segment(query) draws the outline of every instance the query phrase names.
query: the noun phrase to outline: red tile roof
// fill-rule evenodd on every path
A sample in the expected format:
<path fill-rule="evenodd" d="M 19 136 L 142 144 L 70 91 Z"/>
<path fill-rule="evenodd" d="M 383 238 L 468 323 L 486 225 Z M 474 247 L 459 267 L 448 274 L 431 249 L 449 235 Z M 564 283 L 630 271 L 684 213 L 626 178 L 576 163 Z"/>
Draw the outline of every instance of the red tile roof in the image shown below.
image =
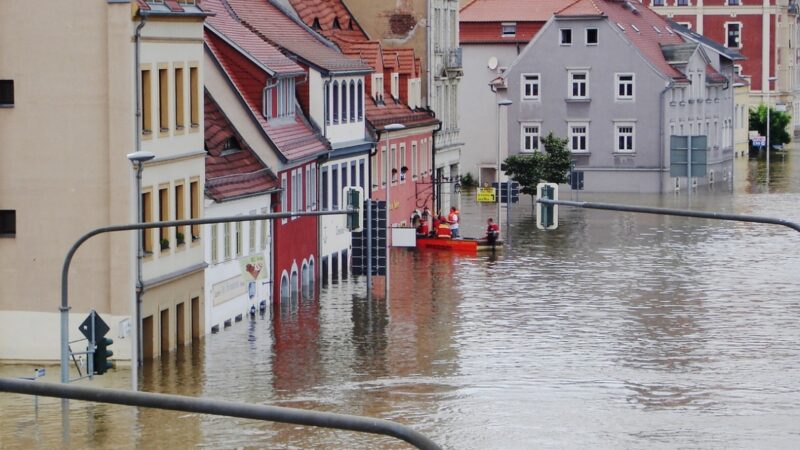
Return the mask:
<path fill-rule="evenodd" d="M 548 20 L 554 13 L 569 4 L 573 0 L 474 0 L 462 7 L 459 16 L 459 22 L 527 22 L 534 21 L 543 22 Z"/>
<path fill-rule="evenodd" d="M 376 71 L 382 71 L 382 59 L 382 52 L 380 43 L 376 41 L 354 41 L 335 35 L 332 38 L 344 54 L 358 58 Z"/>
<path fill-rule="evenodd" d="M 208 153 L 205 160 L 205 172 L 206 176 L 205 189 L 206 194 L 214 200 L 218 202 L 269 191 L 275 188 L 280 184 L 264 163 L 256 155 L 232 125 L 209 93 L 205 91 L 205 100 L 204 118 L 205 126 L 205 144 Z M 233 151 L 224 149 L 225 143 L 233 138 L 240 149 Z"/>
<path fill-rule="evenodd" d="M 338 0 L 288 0 L 301 20 L 307 25 L 311 27 L 319 25 L 318 31 L 325 36 L 331 38 L 335 35 L 350 40 L 368 40 L 369 38 L 360 26 L 357 20 L 350 12 L 344 3 Z M 335 21 L 338 21 L 339 28 L 334 27 Z"/>
<path fill-rule="evenodd" d="M 706 77 L 707 83 L 724 83 L 728 81 L 726 77 L 719 72 L 712 66 L 709 63 L 706 67 Z"/>
<path fill-rule="evenodd" d="M 387 55 L 391 57 L 392 64 L 391 68 L 396 69 L 397 73 L 408 75 L 412 78 L 417 77 L 415 57 L 414 49 L 410 48 L 393 48 L 384 50 L 384 65 L 386 65 Z"/>
<path fill-rule="evenodd" d="M 299 109 L 294 116 L 290 117 L 268 120 L 262 114 L 262 93 L 268 79 L 268 75 L 251 61 L 216 35 L 206 30 L 205 41 L 207 46 L 250 110 L 253 117 L 261 127 L 275 146 L 280 155 L 287 161 L 304 159 L 328 151 L 327 145 L 304 118 Z"/>
<path fill-rule="evenodd" d="M 388 99 L 385 105 L 378 105 L 371 99 L 367 99 L 366 104 L 366 118 L 369 124 L 375 129 L 382 129 L 384 126 L 395 123 L 400 123 L 405 125 L 410 128 L 437 124 L 438 120 L 428 112 L 423 110 L 413 110 L 406 105 L 401 103 L 395 103 L 392 99 Z"/>
<path fill-rule="evenodd" d="M 304 69 L 284 55 L 276 48 L 266 42 L 239 22 L 228 7 L 219 0 L 205 0 L 202 6 L 211 12 L 215 13 L 215 17 L 209 17 L 206 21 L 206 26 L 211 28 L 239 47 L 239 51 L 245 53 L 265 66 L 274 73 L 281 75 L 304 74 Z"/>
<path fill-rule="evenodd" d="M 286 53 L 290 53 L 325 72 L 337 73 L 360 72 L 364 73 L 371 72 L 371 68 L 359 60 L 344 55 L 330 43 L 323 38 L 317 35 L 268 0 L 219 0 L 227 3 L 242 24 L 264 39 L 276 46 Z"/>
<path fill-rule="evenodd" d="M 577 0 L 569 6 L 556 13 L 557 18 L 561 17 L 590 16 L 606 17 L 639 51 L 655 68 L 665 75 L 674 79 L 685 79 L 684 75 L 678 70 L 667 62 L 661 49 L 661 45 L 681 44 L 685 42 L 677 33 L 673 33 L 666 20 L 643 4 L 636 1 Z"/>

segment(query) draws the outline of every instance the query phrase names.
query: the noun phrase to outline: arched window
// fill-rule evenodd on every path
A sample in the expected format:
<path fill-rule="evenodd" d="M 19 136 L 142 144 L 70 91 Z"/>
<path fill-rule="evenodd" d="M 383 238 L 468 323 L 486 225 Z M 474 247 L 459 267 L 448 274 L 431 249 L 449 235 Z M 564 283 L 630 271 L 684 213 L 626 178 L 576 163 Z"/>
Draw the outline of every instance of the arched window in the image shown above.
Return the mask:
<path fill-rule="evenodd" d="M 350 121 L 353 122 L 355 121 L 356 108 L 355 97 L 355 83 L 351 79 L 350 84 L 349 109 L 349 113 Z"/>
<path fill-rule="evenodd" d="M 290 282 L 291 296 L 292 303 L 294 303 L 298 300 L 299 294 L 299 278 L 298 273 L 295 269 L 292 273 Z"/>
<path fill-rule="evenodd" d="M 338 81 L 333 82 L 333 123 L 336 124 L 339 122 L 339 96 Z"/>
<path fill-rule="evenodd" d="M 280 293 L 281 303 L 282 305 L 288 302 L 290 298 L 291 293 L 289 287 L 289 279 L 285 272 L 281 278 Z"/>
<path fill-rule="evenodd" d="M 312 258 L 309 262 L 309 287 L 310 297 L 313 297 L 315 291 L 314 290 L 316 276 L 314 260 Z"/>
<path fill-rule="evenodd" d="M 347 121 L 347 85 L 346 81 L 342 81 L 341 86 L 341 122 L 344 123 Z"/>
<path fill-rule="evenodd" d="M 309 282 L 310 277 L 309 266 L 308 264 L 304 263 L 302 267 L 301 273 L 302 293 L 304 299 L 308 299 L 310 297 Z"/>
<path fill-rule="evenodd" d="M 363 99 L 363 84 L 360 79 L 357 84 L 357 91 L 358 99 L 357 103 L 358 113 L 358 119 L 359 121 L 363 120 L 363 110 L 364 106 Z"/>
<path fill-rule="evenodd" d="M 324 88 L 324 118 L 326 124 L 330 124 L 330 106 L 331 102 L 330 95 L 330 85 L 327 81 Z"/>

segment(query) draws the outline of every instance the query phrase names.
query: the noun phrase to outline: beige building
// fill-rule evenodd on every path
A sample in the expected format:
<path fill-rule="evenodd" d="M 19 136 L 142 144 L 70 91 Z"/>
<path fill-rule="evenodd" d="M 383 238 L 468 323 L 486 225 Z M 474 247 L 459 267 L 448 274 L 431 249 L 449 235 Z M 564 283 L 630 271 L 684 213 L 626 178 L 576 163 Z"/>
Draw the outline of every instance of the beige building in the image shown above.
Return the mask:
<path fill-rule="evenodd" d="M 0 256 L 0 360 L 59 360 L 60 273 L 68 247 L 92 227 L 135 222 L 138 214 L 134 171 L 126 155 L 140 148 L 157 156 L 145 166 L 142 182 L 143 215 L 147 220 L 201 217 L 204 176 L 202 105 L 202 36 L 205 13 L 191 0 L 178 2 L 179 8 L 168 7 L 161 1 L 83 0 L 78 8 L 74 2 L 32 2 L 25 0 L 0 1 Z M 203 251 L 199 228 L 152 230 L 145 239 L 147 253 L 143 267 L 143 349 L 145 357 L 154 357 L 202 335 L 203 285 Z M 130 359 L 133 339 L 130 329 L 136 272 L 136 235 L 131 231 L 93 237 L 79 249 L 72 263 L 69 280 L 70 312 L 69 340 L 81 338 L 77 326 L 95 308 L 111 328 L 115 358 Z M 137 120 L 136 48 L 134 34 L 142 21 L 140 53 L 142 120 Z"/>

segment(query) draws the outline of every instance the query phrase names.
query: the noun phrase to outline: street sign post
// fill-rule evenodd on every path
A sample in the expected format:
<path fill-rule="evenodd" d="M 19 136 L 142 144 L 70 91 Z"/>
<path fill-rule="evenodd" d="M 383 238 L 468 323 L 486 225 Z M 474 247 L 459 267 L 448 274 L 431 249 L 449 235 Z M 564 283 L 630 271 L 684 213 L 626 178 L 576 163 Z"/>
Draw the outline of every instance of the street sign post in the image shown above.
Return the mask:
<path fill-rule="evenodd" d="M 536 191 L 536 220 L 537 228 L 544 230 L 556 229 L 558 226 L 558 209 L 557 205 L 549 205 L 538 202 L 539 199 L 558 200 L 558 185 L 554 183 L 538 183 Z"/>

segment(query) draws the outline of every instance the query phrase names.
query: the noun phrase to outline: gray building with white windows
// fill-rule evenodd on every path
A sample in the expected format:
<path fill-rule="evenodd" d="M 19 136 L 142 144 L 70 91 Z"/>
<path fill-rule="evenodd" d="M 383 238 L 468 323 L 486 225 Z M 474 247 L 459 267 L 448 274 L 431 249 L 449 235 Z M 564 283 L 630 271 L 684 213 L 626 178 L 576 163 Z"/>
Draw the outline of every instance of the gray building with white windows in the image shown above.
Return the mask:
<path fill-rule="evenodd" d="M 664 192 L 688 187 L 688 178 L 671 176 L 670 144 L 687 140 L 673 137 L 705 136 L 705 140 L 693 138 L 695 145 L 705 142 L 703 152 L 695 149 L 695 160 L 705 152 L 707 165 L 703 173 L 693 169 L 695 184 L 719 183 L 731 179 L 733 155 L 733 63 L 731 55 L 685 37 L 673 30 L 665 20 L 638 2 L 595 0 L 582 0 L 557 12 L 522 52 L 503 77 L 508 97 L 514 102 L 509 108 L 507 122 L 509 154 L 541 151 L 541 138 L 550 132 L 568 139 L 576 169 L 584 172 L 585 190 L 599 192 Z"/>

